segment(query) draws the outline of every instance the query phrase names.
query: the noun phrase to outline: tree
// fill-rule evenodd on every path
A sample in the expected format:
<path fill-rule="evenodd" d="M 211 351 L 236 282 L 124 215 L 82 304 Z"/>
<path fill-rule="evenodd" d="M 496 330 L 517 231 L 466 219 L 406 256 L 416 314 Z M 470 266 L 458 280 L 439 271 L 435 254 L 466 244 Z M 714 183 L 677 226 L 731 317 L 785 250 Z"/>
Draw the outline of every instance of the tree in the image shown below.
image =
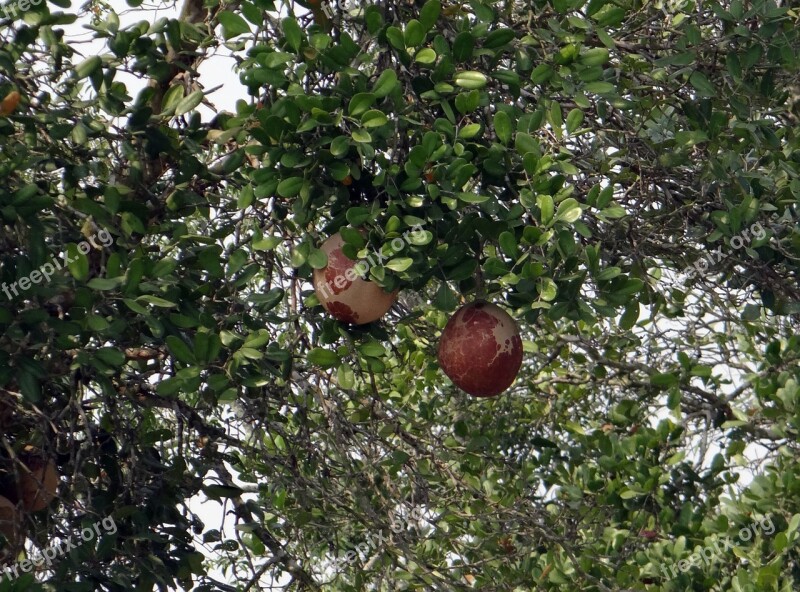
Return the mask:
<path fill-rule="evenodd" d="M 800 520 L 797 491 L 800 141 L 798 137 L 800 10 L 794 2 L 503 1 L 274 4 L 271 0 L 226 4 L 187 2 L 180 17 L 125 25 L 105 3 L 92 3 L 92 32 L 108 49 L 85 58 L 66 29 L 79 18 L 66 2 L 40 3 L 2 20 L 0 140 L 0 406 L 2 488 L 12 496 L 21 450 L 31 442 L 59 464 L 60 491 L 49 511 L 24 515 L 28 555 L 110 516 L 117 525 L 0 590 L 260 590 L 277 583 L 296 590 L 793 590 L 800 575 L 795 541 Z M 508 392 L 491 400 L 473 399 L 455 389 L 435 366 L 437 337 L 454 308 L 481 295 L 506 307 L 522 326 L 526 354 L 521 374 Z M 388 290 L 402 288 L 401 300 L 382 321 L 354 328 L 325 315 L 310 286 L 311 271 L 327 265 L 320 242 L 342 228 L 351 256 L 371 259 L 369 278 Z M 213 104 L 215 81 L 198 73 L 204 61 L 231 50 L 242 84 L 237 110 L 203 120 L 197 108 Z M 187 503 L 198 496 L 224 501 L 229 528 L 223 532 L 206 526 Z M 225 584 L 210 575 L 213 566 L 225 568 Z M 7 562 L 22 549 L 6 544 Z"/>

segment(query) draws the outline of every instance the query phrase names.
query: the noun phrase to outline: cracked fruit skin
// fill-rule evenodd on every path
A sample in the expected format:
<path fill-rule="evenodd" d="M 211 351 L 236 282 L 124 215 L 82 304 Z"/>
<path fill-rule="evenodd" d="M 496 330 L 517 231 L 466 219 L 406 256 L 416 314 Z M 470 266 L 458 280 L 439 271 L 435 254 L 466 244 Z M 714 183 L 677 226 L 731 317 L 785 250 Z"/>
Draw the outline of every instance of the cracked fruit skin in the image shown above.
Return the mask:
<path fill-rule="evenodd" d="M 396 300 L 398 292 L 388 293 L 375 283 L 362 279 L 357 271 L 368 272 L 363 269 L 367 264 L 350 259 L 342 251 L 342 247 L 345 243 L 340 233 L 336 233 L 326 240 L 320 248 L 327 255 L 328 261 L 327 267 L 313 270 L 313 285 L 318 299 L 324 308 L 333 316 L 341 321 L 353 324 L 365 324 L 379 319 L 389 310 Z"/>
<path fill-rule="evenodd" d="M 469 394 L 478 397 L 491 397 L 502 393 L 512 384 L 520 369 L 523 355 L 521 338 L 517 324 L 502 308 L 481 299 L 461 307 L 449 320 L 440 338 L 438 352 L 438 360 L 442 369 L 454 384 Z"/>

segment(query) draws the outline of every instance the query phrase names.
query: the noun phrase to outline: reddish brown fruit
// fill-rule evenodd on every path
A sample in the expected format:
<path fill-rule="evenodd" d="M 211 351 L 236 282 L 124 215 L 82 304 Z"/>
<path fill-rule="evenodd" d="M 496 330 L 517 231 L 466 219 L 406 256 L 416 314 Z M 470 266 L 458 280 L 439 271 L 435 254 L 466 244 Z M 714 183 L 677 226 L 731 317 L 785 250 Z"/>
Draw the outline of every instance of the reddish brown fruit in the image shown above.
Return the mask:
<path fill-rule="evenodd" d="M 0 533 L 6 538 L 7 546 L 15 547 L 19 541 L 21 529 L 21 517 L 15 505 L 5 497 L 0 496 Z"/>
<path fill-rule="evenodd" d="M 39 511 L 47 507 L 56 495 L 59 482 L 59 476 L 54 462 L 46 459 L 32 446 L 26 446 L 24 453 L 21 458 L 28 471 L 23 468 L 19 470 L 20 475 L 18 486 L 22 503 L 25 510 L 29 512 Z"/>
<path fill-rule="evenodd" d="M 364 324 L 377 320 L 387 312 L 397 299 L 397 291 L 388 294 L 378 285 L 359 277 L 368 272 L 367 262 L 357 262 L 347 257 L 342 251 L 344 241 L 340 234 L 336 233 L 325 241 L 320 248 L 328 256 L 328 263 L 325 268 L 314 270 L 313 275 L 314 288 L 319 301 L 330 314 L 342 321 L 355 324 Z"/>
<path fill-rule="evenodd" d="M 478 300 L 459 309 L 448 322 L 440 339 L 438 353 L 439 364 L 447 376 L 460 388 L 471 395 L 479 397 L 489 397 L 497 395 L 506 390 L 513 382 L 520 369 L 522 360 L 522 344 L 517 324 L 504 310 L 494 304 Z"/>
<path fill-rule="evenodd" d="M 14 112 L 18 105 L 21 99 L 20 93 L 16 91 L 11 91 L 0 103 L 0 115 L 4 116 L 9 115 Z"/>

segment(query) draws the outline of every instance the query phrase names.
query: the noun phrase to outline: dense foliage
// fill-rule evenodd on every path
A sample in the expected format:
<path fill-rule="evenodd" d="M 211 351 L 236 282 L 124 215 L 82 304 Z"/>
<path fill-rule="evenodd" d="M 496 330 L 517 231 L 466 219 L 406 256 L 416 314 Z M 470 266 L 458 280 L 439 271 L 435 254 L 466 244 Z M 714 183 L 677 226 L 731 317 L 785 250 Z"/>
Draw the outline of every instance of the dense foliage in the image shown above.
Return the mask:
<path fill-rule="evenodd" d="M 27 551 L 6 546 L 6 559 L 50 544 L 110 515 L 119 527 L 0 588 L 4 590 L 265 590 L 280 585 L 296 590 L 659 590 L 795 590 L 800 580 L 800 556 L 794 546 L 800 525 L 798 339 L 800 236 L 800 7 L 792 0 L 692 0 L 412 1 L 349 2 L 187 1 L 179 18 L 158 18 L 135 7 L 138 22 L 127 26 L 107 3 L 51 0 L 0 20 L 0 99 L 18 90 L 20 105 L 3 104 L 0 135 L 0 287 L 0 467 L 7 477 L 24 445 L 33 443 L 58 461 L 60 494 L 48 511 L 26 514 Z M 481 296 L 505 306 L 522 326 L 525 350 L 522 372 L 510 390 L 494 399 L 474 399 L 455 389 L 436 366 L 437 337 L 457 305 Z M 370 278 L 387 289 L 402 288 L 400 301 L 381 322 L 355 328 L 335 321 L 319 306 L 309 278 L 327 263 L 320 242 L 339 229 L 353 258 L 371 256 Z M 106 45 L 101 55 L 85 55 L 70 33 L 84 8 L 91 8 L 90 33 Z M 226 529 L 203 522 L 188 501 L 198 496 L 225 502 Z M 235 112 L 200 117 L 221 93 L 242 95 Z M 239 89 L 198 73 L 209 64 L 221 71 L 233 63 L 241 80 Z M 737 545 L 686 567 L 691 555 L 727 538 Z"/>

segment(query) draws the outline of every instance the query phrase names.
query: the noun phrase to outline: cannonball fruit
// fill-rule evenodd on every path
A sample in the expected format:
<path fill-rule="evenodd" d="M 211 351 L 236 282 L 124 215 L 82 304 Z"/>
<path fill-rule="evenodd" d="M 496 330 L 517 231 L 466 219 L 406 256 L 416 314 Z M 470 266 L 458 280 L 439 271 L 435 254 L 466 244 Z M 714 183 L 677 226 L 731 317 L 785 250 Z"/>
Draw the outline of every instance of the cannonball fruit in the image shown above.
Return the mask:
<path fill-rule="evenodd" d="M 20 469 L 18 487 L 22 503 L 25 510 L 31 512 L 42 510 L 49 505 L 56 495 L 59 482 L 59 475 L 54 462 L 46 459 L 34 447 L 28 446 L 20 457 L 28 470 Z"/>
<path fill-rule="evenodd" d="M 18 105 L 21 99 L 20 93 L 16 91 L 12 91 L 7 95 L 0 102 L 0 116 L 4 116 L 9 115 L 14 112 Z"/>
<path fill-rule="evenodd" d="M 21 522 L 21 517 L 14 504 L 6 497 L 0 496 L 0 532 L 5 538 L 8 546 L 15 547 L 19 538 Z"/>
<path fill-rule="evenodd" d="M 522 342 L 517 324 L 503 309 L 485 301 L 479 300 L 461 307 L 449 320 L 441 336 L 438 351 L 438 360 L 442 369 L 454 384 L 469 394 L 478 397 L 492 397 L 504 391 L 512 384 L 520 369 L 522 361 Z"/>
<path fill-rule="evenodd" d="M 388 293 L 375 283 L 366 280 L 361 277 L 366 275 L 368 268 L 366 263 L 353 260 L 343 253 L 342 247 L 345 243 L 340 233 L 336 233 L 325 241 L 320 248 L 328 257 L 327 267 L 313 271 L 313 283 L 317 297 L 324 308 L 333 316 L 341 321 L 354 324 L 364 324 L 377 320 L 387 312 L 397 299 L 397 291 Z"/>

